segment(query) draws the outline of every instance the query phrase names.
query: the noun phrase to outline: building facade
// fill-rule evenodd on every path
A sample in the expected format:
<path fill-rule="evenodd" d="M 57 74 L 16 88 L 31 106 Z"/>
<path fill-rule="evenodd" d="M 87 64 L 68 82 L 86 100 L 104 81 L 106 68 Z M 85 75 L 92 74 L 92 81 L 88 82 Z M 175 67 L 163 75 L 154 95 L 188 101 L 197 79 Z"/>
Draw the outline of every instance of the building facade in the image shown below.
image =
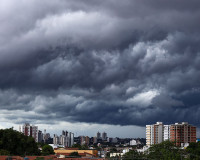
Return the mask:
<path fill-rule="evenodd" d="M 104 132 L 102 134 L 102 140 L 105 140 L 103 141 L 107 140 L 107 134 L 108 133 Z"/>
<path fill-rule="evenodd" d="M 169 140 L 170 140 L 170 126 L 172 125 L 164 125 L 164 141 Z"/>
<path fill-rule="evenodd" d="M 54 145 L 61 145 L 65 147 L 72 147 L 74 144 L 74 133 L 66 131 L 63 130 L 62 133 L 62 135 L 58 136 L 55 134 L 54 133 L 53 141 Z"/>
<path fill-rule="evenodd" d="M 43 140 L 43 135 L 42 131 L 39 130 L 38 133 L 38 142 L 42 142 Z"/>
<path fill-rule="evenodd" d="M 163 141 L 164 137 L 163 134 L 164 136 L 164 126 L 162 122 L 157 122 L 156 124 L 150 125 L 146 125 L 146 145 L 151 146 L 149 145 L 161 143 Z"/>
<path fill-rule="evenodd" d="M 101 139 L 101 133 L 99 132 L 97 132 L 97 139 Z"/>
<path fill-rule="evenodd" d="M 81 139 L 81 145 L 89 145 L 89 142 L 90 140 L 88 136 L 82 136 L 80 137 Z"/>
<path fill-rule="evenodd" d="M 23 133 L 24 135 L 33 137 L 37 143 L 38 141 L 38 126 L 36 126 L 32 125 L 32 127 L 29 123 L 25 123 L 24 125 L 19 127 L 19 132 Z"/>
<path fill-rule="evenodd" d="M 187 122 L 177 123 L 169 125 L 163 125 L 163 123 L 161 122 L 157 122 L 156 124 L 150 125 L 146 125 L 146 145 L 149 146 L 151 145 L 160 143 L 164 141 L 169 140 L 175 143 L 176 146 L 185 146 L 185 144 L 188 144 L 192 142 L 196 142 L 196 127 L 189 124 Z"/>
<path fill-rule="evenodd" d="M 196 127 L 191 125 L 186 122 L 181 122 L 183 123 L 176 123 L 172 125 L 171 124 L 170 131 L 170 141 L 174 142 L 176 146 L 185 146 L 185 145 L 190 143 L 192 142 L 196 142 Z"/>
<path fill-rule="evenodd" d="M 60 139 L 58 135 L 56 134 L 54 134 L 53 141 L 54 146 L 55 145 L 59 145 L 60 143 Z"/>

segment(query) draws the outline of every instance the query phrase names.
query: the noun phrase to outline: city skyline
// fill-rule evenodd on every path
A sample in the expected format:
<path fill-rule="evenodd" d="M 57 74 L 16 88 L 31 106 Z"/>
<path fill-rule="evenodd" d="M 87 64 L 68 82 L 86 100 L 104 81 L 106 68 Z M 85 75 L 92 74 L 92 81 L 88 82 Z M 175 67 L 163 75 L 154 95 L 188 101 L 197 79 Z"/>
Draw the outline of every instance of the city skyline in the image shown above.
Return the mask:
<path fill-rule="evenodd" d="M 1 0 L 0 5 L 0 122 L 0 128 L 16 127 L 25 122 L 31 123 L 49 131 L 67 129 L 76 134 L 94 136 L 97 131 L 107 132 L 109 136 L 128 137 L 145 137 L 145 125 L 160 121 L 166 124 L 185 121 L 197 127 L 197 136 L 199 135 L 200 121 L 200 84 L 199 80 L 200 74 L 200 10 L 200 0 L 175 0 L 171 1 L 149 0 L 115 0 L 89 0 L 85 1 L 81 0 L 27 0 L 20 0 L 16 2 L 12 0 Z"/>
<path fill-rule="evenodd" d="M 33 124 L 32 122 L 32 125 L 34 125 L 38 126 L 38 130 L 42 131 L 43 133 L 45 129 L 50 134 L 52 138 L 54 134 L 60 135 L 60 133 L 64 130 L 68 130 L 74 133 L 74 137 L 82 136 L 97 137 L 97 133 L 100 132 L 102 137 L 102 133 L 104 132 L 107 133 L 108 137 L 115 138 L 115 137 L 122 138 L 146 138 L 146 125 L 151 125 L 151 123 L 147 123 L 145 126 L 145 127 L 143 127 L 136 128 L 138 127 L 139 126 L 132 127 L 134 126 L 125 126 L 129 128 L 125 128 L 124 132 L 120 133 L 117 132 L 121 132 L 122 128 L 119 127 L 117 130 L 115 126 L 114 128 L 114 132 L 112 129 L 109 128 L 112 126 L 108 126 L 101 129 L 103 130 L 96 130 L 97 126 L 93 127 L 93 129 L 88 132 L 87 127 L 88 126 L 84 126 L 81 124 L 79 124 L 78 128 L 81 130 L 74 130 L 76 127 L 68 125 L 68 128 L 67 128 L 63 126 L 63 128 L 60 128 L 60 124 L 58 128 L 54 127 L 56 126 L 47 125 Z M 14 130 L 20 131 L 19 130 L 19 126 L 23 125 L 22 124 L 14 126 L 11 125 L 11 124 L 6 127 L 0 127 L 0 129 L 12 128 L 13 126 Z M 198 127 L 197 129 L 197 138 L 199 138 L 200 136 L 200 130 Z M 166 123 L 165 125 L 171 125 L 178 122 L 174 122 L 169 124 Z M 132 132 L 130 135 L 127 131 Z M 177 123 L 181 123 L 183 122 L 179 122 Z M 83 128 L 81 129 L 79 128 L 81 127 Z M 153 122 L 156 123 L 156 122 L 157 121 Z M 134 129 L 137 128 L 136 130 Z M 88 125 L 87 123 L 86 125 Z M 85 127 L 85 131 L 84 129 Z"/>

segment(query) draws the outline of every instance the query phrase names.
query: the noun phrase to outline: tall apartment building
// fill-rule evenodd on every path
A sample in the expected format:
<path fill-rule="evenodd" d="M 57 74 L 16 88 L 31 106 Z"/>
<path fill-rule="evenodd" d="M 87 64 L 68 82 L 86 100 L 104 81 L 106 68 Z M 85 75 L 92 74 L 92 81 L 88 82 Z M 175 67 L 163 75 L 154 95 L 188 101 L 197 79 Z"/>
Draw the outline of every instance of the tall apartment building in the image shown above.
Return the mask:
<path fill-rule="evenodd" d="M 97 139 L 101 139 L 101 133 L 99 132 L 97 132 Z"/>
<path fill-rule="evenodd" d="M 32 125 L 32 127 L 29 123 L 25 123 L 23 126 L 19 126 L 19 132 L 23 133 L 24 135 L 33 137 L 37 143 L 38 141 L 38 126 L 36 126 Z"/>
<path fill-rule="evenodd" d="M 42 131 L 39 130 L 38 133 L 38 142 L 42 142 L 43 138 L 43 134 Z"/>
<path fill-rule="evenodd" d="M 54 134 L 53 141 L 54 145 L 59 145 L 60 144 L 60 140 L 59 136 L 56 135 L 58 134 Z"/>
<path fill-rule="evenodd" d="M 104 132 L 102 134 L 102 140 L 106 140 L 107 138 L 107 134 L 108 133 Z"/>
<path fill-rule="evenodd" d="M 93 137 L 93 144 L 97 143 L 97 137 Z"/>
<path fill-rule="evenodd" d="M 188 143 L 192 142 L 196 142 L 196 127 L 188 124 L 187 122 L 177 123 L 170 125 L 163 125 L 163 123 L 161 122 L 157 122 L 156 124 L 150 125 L 146 125 L 146 145 L 149 146 L 151 145 L 160 143 L 164 141 L 169 140 L 173 142 L 178 146 L 183 146 Z"/>
<path fill-rule="evenodd" d="M 64 135 L 60 135 L 60 139 L 59 140 L 60 144 L 64 146 L 68 146 L 68 144 L 67 137 Z"/>
<path fill-rule="evenodd" d="M 44 129 L 44 131 L 43 138 L 45 144 L 50 138 L 51 138 L 50 133 L 46 133 L 46 129 Z"/>
<path fill-rule="evenodd" d="M 68 142 L 69 140 L 68 147 L 72 147 L 74 144 L 74 133 L 70 132 L 69 131 L 68 138 Z"/>
<path fill-rule="evenodd" d="M 185 146 L 183 145 L 188 143 L 195 142 L 196 142 L 196 127 L 191 125 L 186 122 L 182 122 L 180 125 L 180 123 L 176 123 L 172 125 L 171 124 L 170 131 L 170 141 L 176 142 L 174 143 L 178 146 Z"/>
<path fill-rule="evenodd" d="M 149 145 L 161 143 L 163 141 L 164 129 L 163 131 L 164 126 L 162 122 L 157 122 L 156 124 L 150 125 L 146 125 L 146 145 L 151 146 Z"/>

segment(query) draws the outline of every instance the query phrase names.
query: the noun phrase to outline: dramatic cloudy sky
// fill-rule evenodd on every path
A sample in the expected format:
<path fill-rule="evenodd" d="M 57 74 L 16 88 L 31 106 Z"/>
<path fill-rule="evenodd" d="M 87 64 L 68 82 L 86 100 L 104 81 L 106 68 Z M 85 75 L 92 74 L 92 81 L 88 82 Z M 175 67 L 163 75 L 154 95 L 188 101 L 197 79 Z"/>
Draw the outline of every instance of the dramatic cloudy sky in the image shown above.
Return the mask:
<path fill-rule="evenodd" d="M 145 137 L 145 125 L 161 121 L 167 124 L 185 121 L 200 127 L 200 12 L 200 0 L 92 0 L 17 0 L 0 0 L 0 128 L 15 126 L 28 122 L 38 125 L 42 129 L 46 128 L 51 132 L 67 129 L 78 134 L 93 135 L 99 130 L 108 132 L 109 136 L 134 137 Z"/>

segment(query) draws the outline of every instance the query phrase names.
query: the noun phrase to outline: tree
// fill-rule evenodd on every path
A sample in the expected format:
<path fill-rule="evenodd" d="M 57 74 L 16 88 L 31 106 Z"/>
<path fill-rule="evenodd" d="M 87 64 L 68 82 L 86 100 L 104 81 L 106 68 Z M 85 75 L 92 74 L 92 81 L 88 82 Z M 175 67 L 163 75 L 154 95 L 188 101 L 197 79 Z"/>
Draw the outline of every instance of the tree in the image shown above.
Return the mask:
<path fill-rule="evenodd" d="M 47 155 L 55 154 L 53 148 L 49 145 L 44 145 L 42 148 L 42 155 L 46 156 Z"/>
<path fill-rule="evenodd" d="M 82 157 L 77 153 L 79 152 L 73 152 L 68 156 L 73 157 Z"/>
<path fill-rule="evenodd" d="M 74 148 L 78 148 L 80 150 L 87 150 L 88 148 L 88 146 L 84 144 L 85 145 L 75 144 L 71 147 Z"/>
<path fill-rule="evenodd" d="M 149 149 L 149 154 L 146 156 L 150 159 L 158 159 L 163 160 L 161 159 L 166 160 L 164 159 L 169 160 L 167 159 L 172 160 L 180 160 L 182 155 L 183 155 L 182 151 L 173 144 L 173 143 L 169 141 L 165 141 L 159 144 L 152 145 Z"/>
<path fill-rule="evenodd" d="M 74 148 L 79 148 L 80 150 L 81 146 L 80 144 L 75 144 L 71 147 Z"/>
<path fill-rule="evenodd" d="M 23 134 L 10 128 L 11 129 L 1 129 L 0 132 L 0 148 L 1 150 L 5 150 L 9 152 L 11 156 L 12 155 L 17 155 L 21 156 L 30 155 L 40 155 L 40 152 L 35 141 L 32 137 L 26 136 Z"/>
<path fill-rule="evenodd" d="M 143 157 L 138 153 L 138 152 L 134 150 L 130 150 L 129 152 L 125 153 L 126 154 L 122 157 L 125 159 L 138 159 Z"/>
<path fill-rule="evenodd" d="M 110 153 L 114 153 L 118 151 L 117 150 L 116 148 L 111 148 L 110 151 Z"/>
<path fill-rule="evenodd" d="M 197 143 L 193 142 L 189 144 L 189 145 L 186 149 L 187 153 L 189 153 L 190 157 L 191 160 L 196 159 L 200 159 L 200 142 Z"/>
<path fill-rule="evenodd" d="M 10 155 L 10 152 L 6 150 L 2 149 L 0 149 L 0 155 Z"/>

